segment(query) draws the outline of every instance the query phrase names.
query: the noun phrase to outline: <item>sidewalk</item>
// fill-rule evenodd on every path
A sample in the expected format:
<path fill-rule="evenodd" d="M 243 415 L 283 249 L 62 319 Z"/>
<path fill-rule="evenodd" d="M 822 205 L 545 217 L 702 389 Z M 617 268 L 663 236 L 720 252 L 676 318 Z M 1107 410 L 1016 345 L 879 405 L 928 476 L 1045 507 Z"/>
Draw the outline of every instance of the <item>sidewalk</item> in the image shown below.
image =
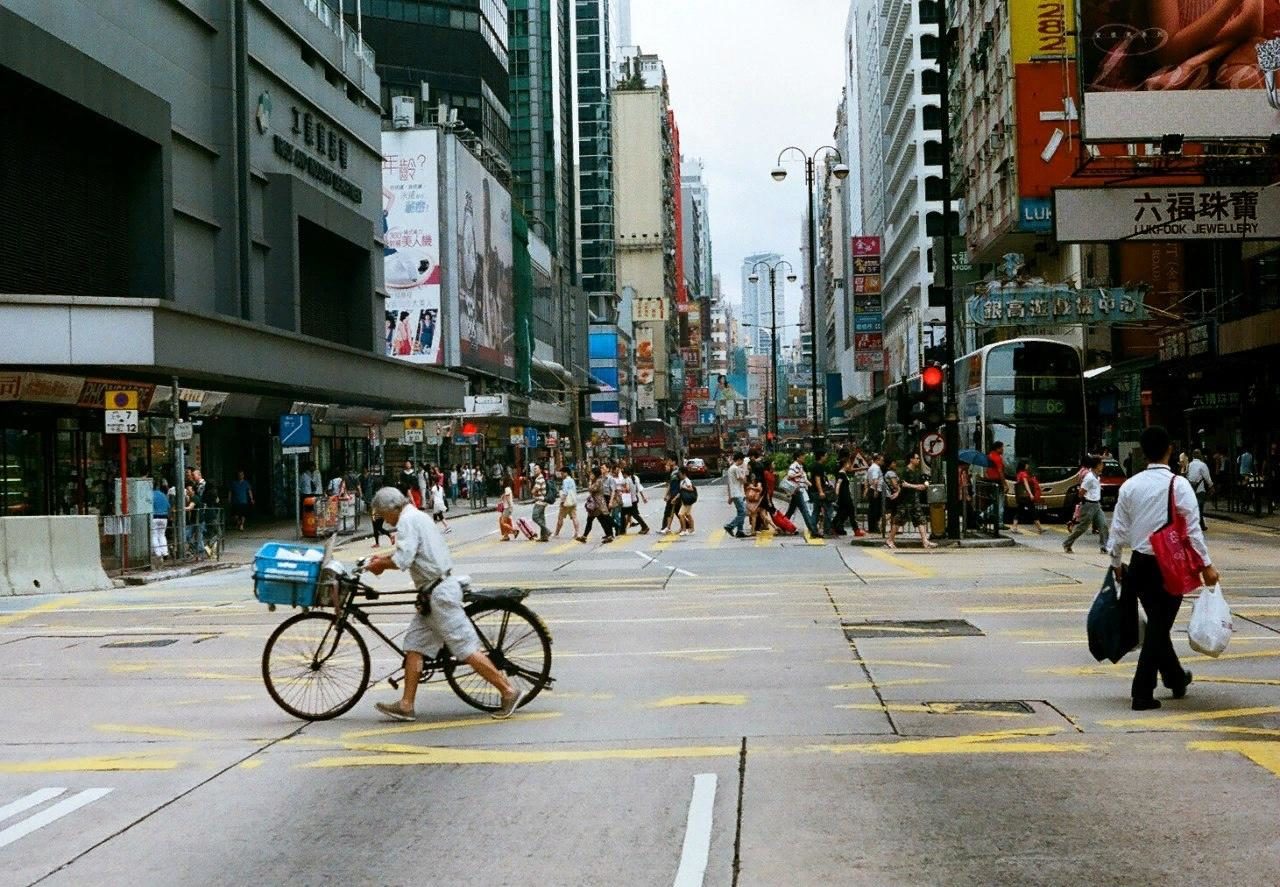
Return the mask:
<path fill-rule="evenodd" d="M 220 569 L 228 569 L 250 564 L 262 545 L 271 541 L 298 542 L 321 545 L 326 541 L 324 537 L 298 539 L 294 519 L 250 522 L 244 532 L 233 529 L 227 529 L 224 541 L 222 556 L 219 560 L 208 560 L 142 573 L 130 574 L 118 580 L 130 585 L 143 585 Z M 371 519 L 367 513 L 362 513 L 355 533 L 338 535 L 338 545 L 372 539 Z M 449 519 L 496 511 L 496 499 L 491 497 L 488 505 L 473 509 L 468 505 L 451 506 L 447 514 Z"/>
<path fill-rule="evenodd" d="M 1206 509 L 1204 513 L 1207 524 L 1211 525 L 1216 521 L 1241 524 L 1263 529 L 1280 532 L 1280 511 L 1270 514 L 1264 512 L 1261 516 L 1257 516 L 1252 512 L 1231 512 Z"/>

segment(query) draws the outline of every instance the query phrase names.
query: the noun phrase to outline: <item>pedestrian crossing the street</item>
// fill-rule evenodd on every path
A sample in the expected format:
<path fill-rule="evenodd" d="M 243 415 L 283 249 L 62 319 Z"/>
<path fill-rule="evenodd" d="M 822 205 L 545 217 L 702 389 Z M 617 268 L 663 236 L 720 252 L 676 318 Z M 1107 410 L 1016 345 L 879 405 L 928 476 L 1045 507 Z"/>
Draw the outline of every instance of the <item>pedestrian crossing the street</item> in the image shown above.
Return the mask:
<path fill-rule="evenodd" d="M 46 787 L 31 792 L 0 807 L 0 850 L 20 839 L 89 805 L 110 793 L 111 788 L 89 788 L 64 797 L 70 789 L 62 787 Z M 23 818 L 6 825 L 7 821 L 33 810 Z"/>
<path fill-rule="evenodd" d="M 819 546 L 827 545 L 829 540 L 804 533 L 797 536 L 787 536 L 765 531 L 740 540 L 719 526 L 706 530 L 698 530 L 691 537 L 653 532 L 646 534 L 633 532 L 616 536 L 607 551 L 647 551 L 657 553 L 674 550 L 730 550 L 737 545 L 763 547 L 775 546 L 787 542 Z M 603 536 L 595 531 L 585 544 L 569 536 L 554 537 L 546 544 L 523 539 L 504 541 L 496 533 L 468 542 L 451 545 L 452 554 L 457 558 L 467 560 L 520 559 L 569 556 L 602 550 Z"/>

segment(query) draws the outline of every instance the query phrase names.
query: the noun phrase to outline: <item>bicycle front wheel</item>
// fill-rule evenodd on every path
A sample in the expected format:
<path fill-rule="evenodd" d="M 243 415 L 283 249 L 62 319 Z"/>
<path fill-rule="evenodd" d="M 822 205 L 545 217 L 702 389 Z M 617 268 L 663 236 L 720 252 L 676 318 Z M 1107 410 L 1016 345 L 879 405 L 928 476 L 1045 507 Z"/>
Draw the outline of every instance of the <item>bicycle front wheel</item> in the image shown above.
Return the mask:
<path fill-rule="evenodd" d="M 494 664 L 514 684 L 525 693 L 519 707 L 527 705 L 548 684 L 551 661 L 551 636 L 538 616 L 517 602 L 475 602 L 466 607 L 466 612 L 487 643 L 485 648 Z M 489 712 L 498 710 L 502 704 L 499 692 L 468 665 L 451 660 L 444 668 L 445 677 L 454 692 L 465 702 L 475 708 Z"/>
<path fill-rule="evenodd" d="M 262 657 L 262 673 L 269 695 L 284 711 L 297 718 L 311 721 L 332 719 L 350 710 L 360 699 L 368 685 L 370 673 L 370 657 L 364 640 L 347 621 L 329 613 L 307 612 L 293 616 L 277 627 L 268 640 Z"/>

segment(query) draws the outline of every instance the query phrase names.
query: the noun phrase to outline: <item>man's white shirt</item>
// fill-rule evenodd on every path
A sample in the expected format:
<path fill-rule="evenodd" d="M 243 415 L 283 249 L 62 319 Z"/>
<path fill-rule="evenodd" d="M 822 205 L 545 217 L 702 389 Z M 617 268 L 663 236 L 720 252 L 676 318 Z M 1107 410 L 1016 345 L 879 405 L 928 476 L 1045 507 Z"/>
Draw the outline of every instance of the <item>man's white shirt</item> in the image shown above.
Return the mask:
<path fill-rule="evenodd" d="M 1110 531 L 1108 551 L 1114 567 L 1121 566 L 1123 549 L 1130 546 L 1135 552 L 1152 555 L 1149 537 L 1168 522 L 1168 502 L 1170 481 L 1173 480 L 1175 506 L 1185 519 L 1188 537 L 1193 547 L 1207 566 L 1212 562 L 1199 524 L 1199 508 L 1194 492 L 1186 478 L 1174 476 L 1167 465 L 1150 466 L 1128 479 L 1120 489 Z"/>

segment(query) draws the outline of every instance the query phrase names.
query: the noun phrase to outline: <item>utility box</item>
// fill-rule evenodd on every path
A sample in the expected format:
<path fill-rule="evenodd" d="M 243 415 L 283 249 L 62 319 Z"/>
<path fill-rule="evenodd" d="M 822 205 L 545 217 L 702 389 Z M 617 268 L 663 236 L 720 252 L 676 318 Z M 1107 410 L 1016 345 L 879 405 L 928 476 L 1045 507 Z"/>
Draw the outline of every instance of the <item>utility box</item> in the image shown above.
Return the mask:
<path fill-rule="evenodd" d="M 935 536 L 943 536 L 946 531 L 946 488 L 944 484 L 929 484 L 927 492 L 927 500 L 929 508 L 929 517 L 931 534 Z"/>

